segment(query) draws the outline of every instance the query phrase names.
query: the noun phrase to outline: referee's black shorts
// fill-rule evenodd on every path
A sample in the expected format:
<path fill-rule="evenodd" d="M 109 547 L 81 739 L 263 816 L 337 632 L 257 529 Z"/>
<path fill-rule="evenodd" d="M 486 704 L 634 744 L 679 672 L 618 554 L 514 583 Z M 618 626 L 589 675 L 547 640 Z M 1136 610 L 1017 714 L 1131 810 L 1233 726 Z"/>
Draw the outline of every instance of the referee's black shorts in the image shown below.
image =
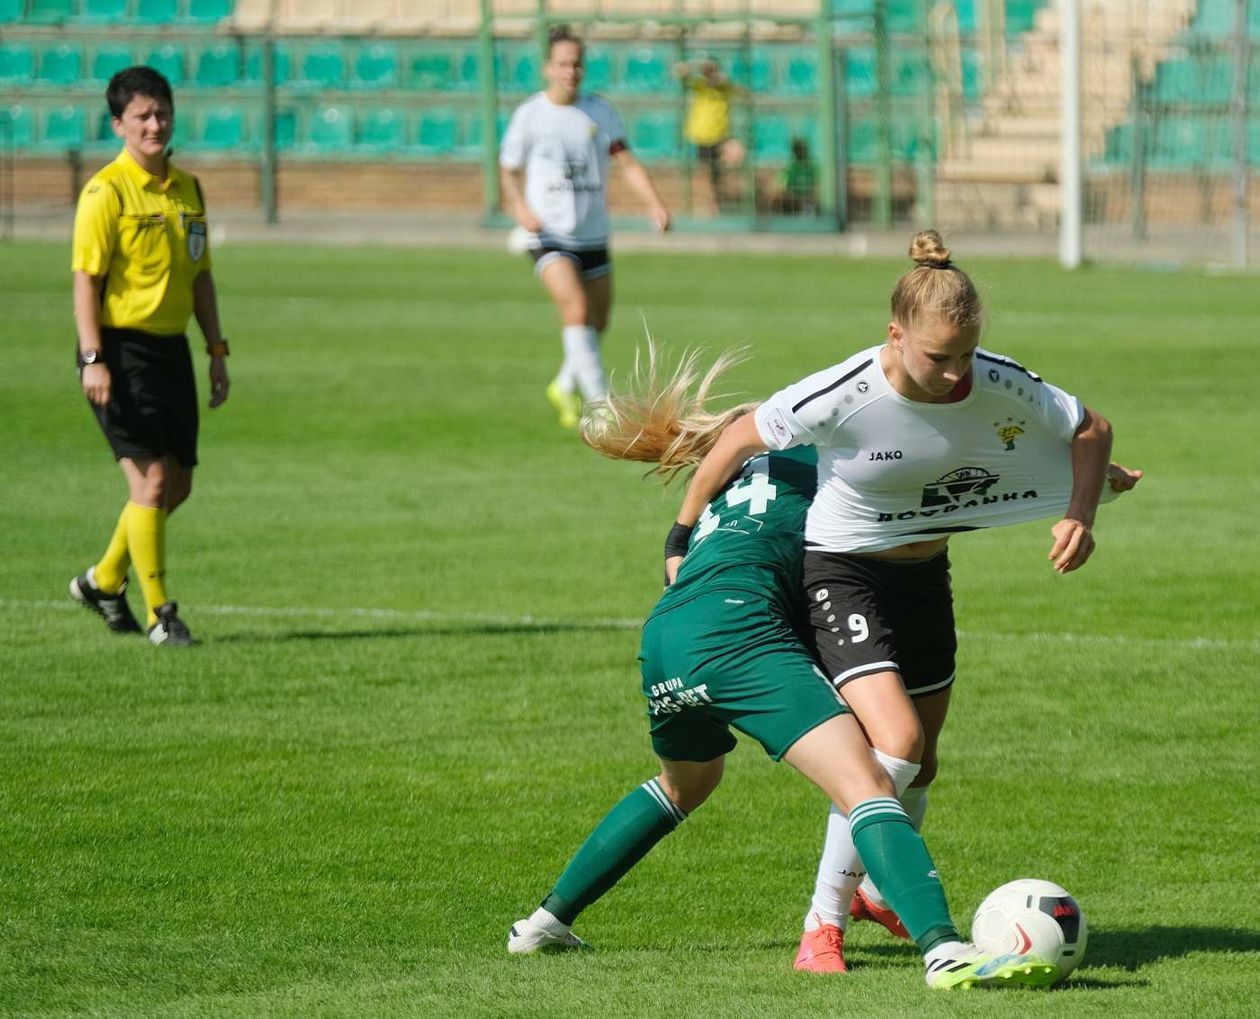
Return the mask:
<path fill-rule="evenodd" d="M 888 671 L 899 672 L 905 689 L 913 697 L 937 692 L 953 685 L 957 645 L 948 558 L 944 551 L 928 560 L 912 561 L 886 560 L 865 556 L 807 550 L 804 559 L 804 576 L 814 648 L 828 678 L 838 689 L 861 676 Z"/>
<path fill-rule="evenodd" d="M 111 375 L 111 400 L 103 407 L 90 404 L 116 459 L 150 460 L 170 455 L 186 468 L 196 466 L 199 419 L 195 381 L 187 336 L 159 336 L 132 329 L 101 327 L 103 359 Z"/>

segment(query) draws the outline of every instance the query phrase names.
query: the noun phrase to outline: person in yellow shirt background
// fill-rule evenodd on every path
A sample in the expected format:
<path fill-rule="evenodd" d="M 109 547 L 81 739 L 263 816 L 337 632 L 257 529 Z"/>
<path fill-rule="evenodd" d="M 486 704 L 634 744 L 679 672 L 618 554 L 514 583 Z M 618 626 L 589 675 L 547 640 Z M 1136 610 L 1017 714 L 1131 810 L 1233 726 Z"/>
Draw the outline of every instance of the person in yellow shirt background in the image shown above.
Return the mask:
<path fill-rule="evenodd" d="M 728 200 L 723 188 L 723 171 L 726 164 L 737 165 L 742 155 L 742 146 L 731 137 L 731 99 L 747 91 L 732 83 L 724 74 L 715 60 L 705 59 L 695 64 L 683 62 L 675 65 L 675 74 L 691 94 L 684 129 L 685 139 L 695 147 L 697 159 L 707 169 L 712 195 L 712 208 L 715 213 L 720 212 Z"/>
<path fill-rule="evenodd" d="M 186 646 L 196 643 L 165 589 L 166 518 L 189 497 L 197 453 L 198 415 L 196 387 L 186 330 L 189 317 L 195 315 L 209 354 L 210 408 L 218 407 L 228 398 L 227 342 L 221 332 L 209 251 L 205 204 L 198 179 L 172 165 L 167 154 L 174 121 L 173 94 L 168 80 L 152 68 L 134 65 L 115 74 L 105 89 L 113 130 L 123 143 L 123 152 L 88 181 L 77 202 L 72 257 L 74 318 L 78 337 L 76 355 L 83 389 L 126 480 L 129 496 L 102 559 L 70 582 L 70 596 L 103 618 L 110 630 L 125 634 L 142 630 L 125 600 L 129 567 L 134 569 L 146 604 L 146 632 L 153 645 Z"/>

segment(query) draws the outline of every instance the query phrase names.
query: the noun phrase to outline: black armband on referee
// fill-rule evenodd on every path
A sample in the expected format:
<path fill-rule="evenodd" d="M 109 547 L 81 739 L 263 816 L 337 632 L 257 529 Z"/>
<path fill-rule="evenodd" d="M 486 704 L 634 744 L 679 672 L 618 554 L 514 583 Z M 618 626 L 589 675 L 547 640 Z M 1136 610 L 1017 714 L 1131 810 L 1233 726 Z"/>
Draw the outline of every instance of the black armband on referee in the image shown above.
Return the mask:
<path fill-rule="evenodd" d="M 685 525 L 675 522 L 671 528 L 665 541 L 664 554 L 666 559 L 676 556 L 686 556 L 690 540 L 695 525 Z"/>

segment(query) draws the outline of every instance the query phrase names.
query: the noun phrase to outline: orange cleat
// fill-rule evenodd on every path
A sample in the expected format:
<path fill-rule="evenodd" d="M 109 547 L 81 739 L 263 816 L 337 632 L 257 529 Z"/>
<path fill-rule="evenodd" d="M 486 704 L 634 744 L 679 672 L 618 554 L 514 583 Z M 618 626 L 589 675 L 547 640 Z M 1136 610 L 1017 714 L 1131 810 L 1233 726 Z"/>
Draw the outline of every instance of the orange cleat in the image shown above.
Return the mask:
<path fill-rule="evenodd" d="M 844 933 L 837 925 L 823 924 L 813 930 L 805 931 L 802 937 L 799 950 L 794 963 L 794 970 L 819 973 L 842 973 L 848 971 L 843 957 L 843 941 Z"/>
<path fill-rule="evenodd" d="M 852 919 L 872 921 L 881 924 L 895 937 L 902 939 L 909 939 L 908 932 L 894 911 L 889 907 L 875 905 L 859 887 L 852 899 L 849 914 Z"/>

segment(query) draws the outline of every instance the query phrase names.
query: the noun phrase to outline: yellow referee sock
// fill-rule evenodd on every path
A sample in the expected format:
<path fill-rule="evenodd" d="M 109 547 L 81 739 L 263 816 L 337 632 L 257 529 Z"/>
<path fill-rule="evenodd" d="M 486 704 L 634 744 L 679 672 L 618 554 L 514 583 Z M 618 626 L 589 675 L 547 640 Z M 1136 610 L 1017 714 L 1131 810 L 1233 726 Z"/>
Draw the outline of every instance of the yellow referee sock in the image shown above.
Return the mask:
<path fill-rule="evenodd" d="M 155 609 L 168 601 L 164 585 L 165 561 L 165 528 L 167 512 L 164 508 L 148 507 L 129 502 L 124 511 L 127 521 L 127 542 L 147 609 L 147 626 L 152 627 L 157 621 Z"/>
<path fill-rule="evenodd" d="M 128 508 L 131 504 L 127 503 L 120 514 L 115 530 L 104 554 L 99 562 L 93 567 L 92 578 L 97 588 L 105 594 L 116 594 L 121 588 L 125 580 L 130 564 L 127 523 Z"/>

